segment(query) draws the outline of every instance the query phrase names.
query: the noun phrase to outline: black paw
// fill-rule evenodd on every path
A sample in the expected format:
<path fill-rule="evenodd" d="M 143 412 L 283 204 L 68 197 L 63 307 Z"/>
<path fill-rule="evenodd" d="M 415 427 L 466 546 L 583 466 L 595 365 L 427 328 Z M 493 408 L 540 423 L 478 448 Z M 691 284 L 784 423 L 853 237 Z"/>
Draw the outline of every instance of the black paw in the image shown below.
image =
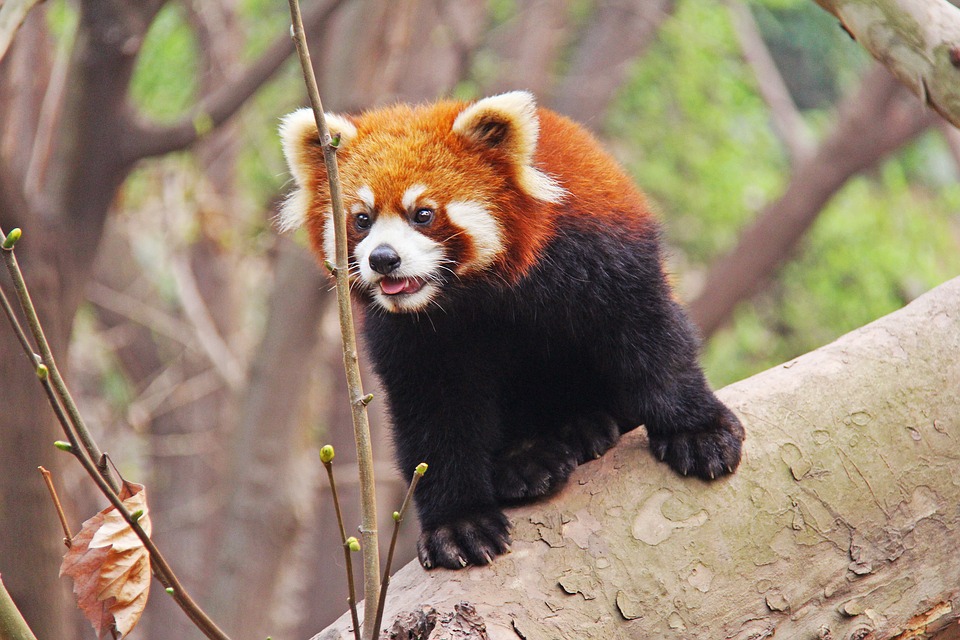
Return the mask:
<path fill-rule="evenodd" d="M 496 456 L 493 478 L 495 495 L 501 502 L 514 503 L 530 500 L 551 494 L 562 486 L 579 463 L 577 452 L 562 441 L 542 438 L 520 443 L 516 448 L 500 451 Z"/>
<path fill-rule="evenodd" d="M 649 434 L 651 450 L 656 457 L 670 465 L 674 470 L 683 475 L 694 475 L 706 480 L 712 480 L 722 475 L 733 473 L 739 464 L 741 455 L 741 444 L 744 438 L 744 430 L 736 416 L 727 408 L 721 405 L 719 414 L 714 423 L 699 431 L 690 431 L 668 434 Z"/>
<path fill-rule="evenodd" d="M 434 527 L 424 529 L 418 541 L 418 555 L 421 565 L 426 569 L 441 567 L 452 569 L 460 569 L 470 565 L 486 565 L 493 561 L 495 557 L 508 551 L 511 540 L 509 532 L 509 522 L 504 514 L 498 510 L 490 510 L 478 514 L 466 517 Z"/>
<path fill-rule="evenodd" d="M 617 422 L 609 415 L 597 412 L 573 418 L 561 430 L 562 437 L 574 450 L 578 464 L 599 458 L 616 443 L 620 435 L 620 428 Z"/>

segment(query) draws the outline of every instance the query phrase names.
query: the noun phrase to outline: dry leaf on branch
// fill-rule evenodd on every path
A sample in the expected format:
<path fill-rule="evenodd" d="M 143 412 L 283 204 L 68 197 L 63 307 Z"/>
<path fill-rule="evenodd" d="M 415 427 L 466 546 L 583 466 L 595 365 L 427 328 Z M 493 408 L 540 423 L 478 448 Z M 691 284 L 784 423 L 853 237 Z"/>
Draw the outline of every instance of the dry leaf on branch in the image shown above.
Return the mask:
<path fill-rule="evenodd" d="M 110 506 L 84 522 L 81 531 L 72 538 L 72 545 L 66 553 L 59 574 L 72 577 L 78 605 L 97 632 L 100 640 L 122 638 L 132 630 L 139 620 L 148 598 L 151 576 L 149 555 L 141 540 L 114 507 Z M 119 496 L 130 513 L 143 512 L 138 522 L 149 536 L 151 529 L 144 487 L 134 483 L 124 482 Z"/>

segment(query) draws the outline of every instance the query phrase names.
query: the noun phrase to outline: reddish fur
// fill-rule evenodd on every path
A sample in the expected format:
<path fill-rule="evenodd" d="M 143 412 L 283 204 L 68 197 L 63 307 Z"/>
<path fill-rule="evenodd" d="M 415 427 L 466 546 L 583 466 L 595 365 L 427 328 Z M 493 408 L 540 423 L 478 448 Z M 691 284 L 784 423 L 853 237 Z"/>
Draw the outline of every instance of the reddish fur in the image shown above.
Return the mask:
<path fill-rule="evenodd" d="M 555 220 L 560 212 L 583 218 L 584 222 L 611 226 L 635 233 L 651 232 L 646 200 L 616 163 L 590 134 L 572 121 L 546 109 L 538 109 L 540 134 L 533 165 L 560 183 L 570 194 L 559 204 L 541 201 L 525 193 L 518 185 L 516 166 L 497 148 L 489 148 L 451 131 L 455 118 L 470 103 L 449 101 L 420 106 L 398 105 L 366 112 L 352 119 L 358 134 L 337 154 L 347 211 L 359 200 L 354 195 L 361 186 L 367 185 L 374 191 L 376 207 L 385 215 L 397 215 L 402 209 L 400 200 L 405 189 L 416 183 L 428 186 L 421 198 L 437 200 L 441 204 L 455 200 L 484 201 L 499 220 L 504 231 L 506 250 L 492 266 L 498 275 L 512 281 L 529 271 L 554 232 Z M 322 253 L 324 228 L 323 211 L 329 207 L 329 193 L 319 144 L 315 144 L 316 156 L 310 164 L 315 169 L 307 190 L 314 195 L 307 217 L 307 227 L 316 250 Z M 456 235 L 460 230 L 442 215 L 427 233 L 447 246 L 460 263 L 469 262 L 474 252 L 466 234 Z M 348 224 L 351 252 L 360 235 Z"/>

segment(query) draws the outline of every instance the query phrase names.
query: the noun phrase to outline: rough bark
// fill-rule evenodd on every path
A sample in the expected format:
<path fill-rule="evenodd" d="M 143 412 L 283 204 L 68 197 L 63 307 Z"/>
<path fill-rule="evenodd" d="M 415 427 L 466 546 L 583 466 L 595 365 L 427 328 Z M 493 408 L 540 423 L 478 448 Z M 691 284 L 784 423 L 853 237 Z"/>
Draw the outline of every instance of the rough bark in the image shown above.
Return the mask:
<path fill-rule="evenodd" d="M 568 486 L 552 499 L 508 512 L 515 526 L 513 552 L 485 568 L 425 573 L 415 562 L 395 577 L 385 620 L 403 638 L 606 638 L 806 638 L 923 637 L 952 624 L 960 614 L 960 568 L 956 548 L 960 526 L 960 456 L 955 445 L 960 435 L 960 279 L 954 279 L 898 311 L 813 352 L 722 390 L 719 395 L 738 413 L 748 430 L 744 460 L 737 474 L 712 484 L 679 477 L 651 458 L 641 429 L 631 434 L 606 455 L 577 469 Z M 348 639 L 345 616 L 314 640 Z"/>
<path fill-rule="evenodd" d="M 960 9 L 945 0 L 814 0 L 822 7 L 837 17 L 845 30 L 891 71 L 894 75 L 926 104 L 955 125 L 960 127 L 960 21 Z"/>

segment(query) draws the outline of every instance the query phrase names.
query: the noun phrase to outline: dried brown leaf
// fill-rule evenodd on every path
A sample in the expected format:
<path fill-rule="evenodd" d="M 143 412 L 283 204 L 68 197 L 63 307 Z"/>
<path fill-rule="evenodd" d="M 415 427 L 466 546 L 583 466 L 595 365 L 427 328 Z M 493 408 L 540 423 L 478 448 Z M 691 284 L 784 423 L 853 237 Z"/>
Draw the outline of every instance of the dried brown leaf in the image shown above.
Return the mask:
<path fill-rule="evenodd" d="M 148 597 L 151 578 L 149 555 L 141 540 L 114 507 L 110 506 L 84 522 L 81 530 L 73 537 L 71 546 L 65 555 L 59 573 L 72 577 L 78 605 L 97 632 L 100 640 L 121 638 L 127 635 L 139 621 Z M 120 495 L 125 507 L 132 513 L 142 509 L 139 524 L 149 536 L 151 530 L 144 485 L 124 482 Z"/>

